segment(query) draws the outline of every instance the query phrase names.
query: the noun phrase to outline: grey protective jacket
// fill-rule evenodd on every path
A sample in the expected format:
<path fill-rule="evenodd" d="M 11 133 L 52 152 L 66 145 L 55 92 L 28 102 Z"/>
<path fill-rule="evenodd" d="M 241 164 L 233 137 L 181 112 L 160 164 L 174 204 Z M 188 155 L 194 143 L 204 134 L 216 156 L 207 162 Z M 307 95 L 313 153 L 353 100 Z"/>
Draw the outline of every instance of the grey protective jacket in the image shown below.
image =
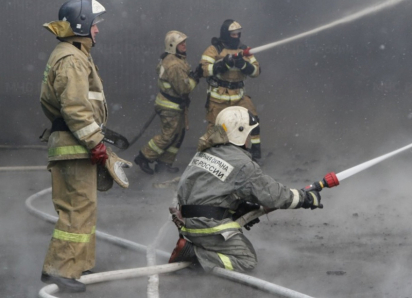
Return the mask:
<path fill-rule="evenodd" d="M 229 143 L 213 145 L 212 137 L 205 142 L 208 148 L 197 152 L 181 177 L 178 187 L 178 201 L 180 205 L 205 205 L 229 208 L 234 211 L 242 201 L 250 201 L 269 208 L 286 209 L 292 209 L 299 208 L 303 202 L 303 191 L 291 189 L 279 183 L 269 176 L 263 174 L 258 164 L 253 161 L 250 154 L 244 149 Z M 230 218 L 220 220 L 204 217 L 185 218 L 185 225 L 179 232 L 194 244 L 197 257 L 203 268 L 208 271 L 217 266 L 232 270 L 242 271 L 252 269 L 257 263 L 256 255 L 252 245 L 242 233 L 242 228 Z M 214 128 L 217 135 L 216 127 Z"/>

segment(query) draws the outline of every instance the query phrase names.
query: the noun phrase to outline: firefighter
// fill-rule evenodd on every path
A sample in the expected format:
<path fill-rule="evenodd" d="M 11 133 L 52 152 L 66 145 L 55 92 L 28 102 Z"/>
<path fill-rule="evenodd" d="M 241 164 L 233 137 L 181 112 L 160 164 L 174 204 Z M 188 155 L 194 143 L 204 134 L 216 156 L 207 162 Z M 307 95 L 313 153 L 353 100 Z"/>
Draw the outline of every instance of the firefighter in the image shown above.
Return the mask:
<path fill-rule="evenodd" d="M 214 125 L 216 117 L 220 111 L 229 106 L 242 106 L 251 111 L 255 118 L 259 121 L 256 109 L 249 96 L 244 93 L 244 80 L 248 77 L 255 78 L 259 76 L 261 71 L 259 64 L 254 55 L 247 56 L 238 55 L 235 59 L 232 55 L 240 53 L 247 48 L 240 40 L 242 27 L 238 22 L 230 19 L 224 21 L 221 27 L 219 38 L 213 37 L 210 46 L 204 51 L 200 63 L 202 67 L 202 76 L 207 78 L 208 85 L 206 107 L 206 119 L 208 122 L 208 129 Z M 250 150 L 254 159 L 261 159 L 260 129 L 257 126 L 251 133 L 251 146 Z"/>
<path fill-rule="evenodd" d="M 100 32 L 97 26 L 106 10 L 100 3 L 94 0 L 70 0 L 61 6 L 58 16 L 59 20 L 42 25 L 47 29 L 60 41 L 50 56 L 45 69 L 42 83 L 40 99 L 42 109 L 47 118 L 52 122 L 52 128 L 42 135 L 43 140 L 48 142 L 48 169 L 51 173 L 52 181 L 52 200 L 59 217 L 54 229 L 42 270 L 41 280 L 46 283 L 55 283 L 63 292 L 83 292 L 87 289 L 84 284 L 76 280 L 83 274 L 88 274 L 95 265 L 95 237 L 97 190 L 97 168 L 108 164 L 112 152 L 104 145 L 101 125 L 106 124 L 108 112 L 102 82 L 89 50 L 96 44 L 96 35 Z"/>
<path fill-rule="evenodd" d="M 135 159 L 135 163 L 140 166 L 141 170 L 148 174 L 152 175 L 156 172 L 161 172 L 165 170 L 171 173 L 175 173 L 180 170 L 176 167 L 172 167 L 185 135 L 185 131 L 188 127 L 187 115 L 190 102 L 189 94 L 195 87 L 200 79 L 191 71 L 191 67 L 186 60 L 186 41 L 187 37 L 184 33 L 177 31 L 170 31 L 166 34 L 165 41 L 165 51 L 160 57 L 160 61 L 157 67 L 159 92 L 155 101 L 155 111 L 159 115 L 161 123 L 161 133 L 153 137 L 140 151 Z M 154 171 L 148 163 L 156 162 Z"/>
<path fill-rule="evenodd" d="M 232 106 L 221 111 L 216 118 L 216 125 L 209 130 L 200 140 L 198 150 L 181 177 L 177 190 L 179 208 L 173 207 L 170 210 L 174 222 L 179 229 L 179 239 L 171 256 L 169 262 L 190 261 L 199 265 L 207 272 L 216 267 L 242 272 L 253 269 L 257 263 L 256 253 L 250 241 L 244 236 L 241 226 L 234 220 L 245 214 L 262 206 L 267 210 L 307 208 L 321 208 L 319 191 L 306 191 L 288 188 L 267 175 L 263 174 L 258 164 L 252 160 L 251 155 L 247 150 L 247 143 L 250 132 L 259 125 L 255 116 L 245 108 L 237 106 Z M 259 220 L 258 219 L 244 225 L 247 230 Z"/>

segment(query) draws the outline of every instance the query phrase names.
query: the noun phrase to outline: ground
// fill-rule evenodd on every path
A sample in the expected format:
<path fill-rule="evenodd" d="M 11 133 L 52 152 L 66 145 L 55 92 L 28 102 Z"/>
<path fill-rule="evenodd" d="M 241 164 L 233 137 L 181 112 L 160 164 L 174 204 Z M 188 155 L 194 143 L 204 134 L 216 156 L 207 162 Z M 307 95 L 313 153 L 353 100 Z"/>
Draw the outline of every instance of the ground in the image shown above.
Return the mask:
<path fill-rule="evenodd" d="M 412 166 L 407 163 L 411 152 L 406 152 L 341 182 L 337 188 L 322 190 L 323 210 L 279 210 L 261 218 L 261 222 L 245 233 L 255 246 L 258 255 L 259 265 L 250 275 L 313 297 L 332 297 L 336 298 L 359 297 L 365 298 L 388 297 L 410 298 L 412 291 L 409 278 L 412 265 L 410 231 L 409 225 L 412 209 L 410 202 L 409 174 Z M 2 198 L 0 205 L 0 291 L 5 298 L 18 297 L 36 298 L 43 285 L 40 281 L 40 273 L 53 225 L 31 215 L 25 210 L 25 200 L 30 196 L 50 186 L 50 177 L 48 171 L 0 171 Z M 98 219 L 98 230 L 145 245 L 152 244 L 160 228 L 168 219 L 168 206 L 172 203 L 173 189 L 152 189 L 153 183 L 169 180 L 175 177 L 167 175 L 148 176 L 135 167 L 128 172 L 131 185 L 126 191 L 115 185 L 112 190 L 99 194 Z M 160 297 L 277 297 L 256 289 L 214 276 L 183 269 L 179 272 L 159 276 Z M 328 159 L 306 162 L 309 158 L 303 156 L 277 157 L 282 152 L 274 149 L 270 155 L 266 148 L 263 170 L 281 182 L 292 187 L 302 187 L 324 176 L 326 172 L 312 172 L 316 162 L 329 163 Z M 99 272 L 147 266 L 145 254 L 131 251 L 99 240 L 97 244 L 97 265 L 94 271 Z M 58 293 L 57 297 L 144 297 L 147 290 L 147 277 L 90 285 L 86 293 L 73 295 Z M 2 166 L 45 165 L 45 152 L 41 150 L 1 150 L 0 160 Z M 165 235 L 158 248 L 171 253 L 177 239 L 177 231 L 170 222 Z M 46 195 L 33 202 L 36 208 L 54 215 L 50 195 Z M 189 158 L 194 148 L 184 148 L 182 155 Z M 186 161 L 183 157 L 176 165 L 183 168 Z M 36 157 L 34 162 L 27 164 L 27 156 Z M 156 263 L 161 264 L 168 260 L 159 257 Z"/>

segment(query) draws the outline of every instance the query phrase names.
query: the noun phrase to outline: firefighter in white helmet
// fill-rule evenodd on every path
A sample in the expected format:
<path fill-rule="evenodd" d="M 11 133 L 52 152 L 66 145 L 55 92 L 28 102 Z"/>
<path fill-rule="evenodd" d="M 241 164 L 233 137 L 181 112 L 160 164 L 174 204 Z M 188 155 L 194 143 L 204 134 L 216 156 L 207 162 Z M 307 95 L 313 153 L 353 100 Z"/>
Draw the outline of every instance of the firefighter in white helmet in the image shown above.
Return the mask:
<path fill-rule="evenodd" d="M 236 58 L 232 55 L 240 53 L 247 48 L 240 40 L 242 27 L 239 23 L 231 19 L 227 19 L 221 26 L 219 38 L 212 38 L 211 45 L 203 53 L 200 63 L 202 67 L 202 76 L 207 78 L 208 86 L 206 108 L 206 119 L 208 122 L 208 128 L 212 127 L 219 112 L 225 108 L 231 106 L 242 106 L 248 109 L 255 117 L 259 121 L 256 109 L 250 97 L 244 93 L 244 80 L 248 77 L 255 78 L 259 76 L 261 71 L 258 61 L 253 55 L 247 56 L 240 55 Z M 256 127 L 251 134 L 251 146 L 250 150 L 254 159 L 261 159 L 260 127 Z"/>
<path fill-rule="evenodd" d="M 199 78 L 191 71 L 191 67 L 186 60 L 186 41 L 187 37 L 184 33 L 177 31 L 170 31 L 166 34 L 165 41 L 165 51 L 160 58 L 161 60 L 157 67 L 159 92 L 155 101 L 155 110 L 159 116 L 161 121 L 161 133 L 153 137 L 140 151 L 136 157 L 135 161 L 145 173 L 152 175 L 156 172 L 161 172 L 165 170 L 171 173 L 175 173 L 179 171 L 178 167 L 173 167 L 173 163 L 185 137 L 185 131 L 188 127 L 187 115 L 190 102 L 189 95 L 198 83 Z M 154 170 L 150 167 L 149 163 L 156 162 Z"/>
<path fill-rule="evenodd" d="M 262 206 L 268 210 L 283 209 L 312 208 L 322 208 L 320 194 L 316 191 L 307 191 L 292 189 L 279 183 L 272 178 L 262 173 L 258 164 L 253 161 L 247 149 L 247 144 L 250 132 L 259 125 L 253 114 L 244 107 L 234 106 L 221 110 L 216 119 L 216 125 L 209 130 L 200 140 L 198 150 L 183 174 L 178 185 L 177 193 L 179 206 L 171 207 L 170 211 L 174 222 L 179 230 L 179 239 L 171 256 L 169 262 L 190 261 L 200 266 L 206 271 L 210 271 L 215 267 L 219 267 L 240 272 L 253 269 L 257 263 L 256 253 L 251 243 L 244 235 L 241 227 L 235 220 L 239 217 Z M 245 225 L 246 230 L 259 221 L 257 219 Z"/>
<path fill-rule="evenodd" d="M 52 177 L 52 200 L 59 217 L 54 229 L 42 270 L 41 280 L 46 283 L 56 283 L 61 291 L 74 292 L 84 292 L 86 288 L 84 284 L 76 280 L 95 266 L 95 236 L 97 193 L 98 186 L 104 186 L 98 190 L 108 190 L 113 183 L 111 176 L 121 167 L 132 164 L 118 158 L 111 150 L 104 145 L 101 125 L 106 124 L 108 112 L 102 82 L 89 52 L 96 42 L 96 36 L 99 31 L 97 25 L 102 20 L 101 15 L 107 11 L 100 3 L 94 0 L 70 0 L 62 5 L 59 11 L 59 20 L 43 25 L 46 29 L 53 33 L 61 41 L 51 54 L 45 69 L 41 90 L 40 101 L 43 112 L 52 123 L 51 129 L 43 133 L 42 140 L 48 142 L 48 168 Z M 128 186 L 127 178 L 123 177 L 115 177 L 116 181 L 124 187 Z M 101 184 L 98 180 L 98 172 L 107 178 Z"/>

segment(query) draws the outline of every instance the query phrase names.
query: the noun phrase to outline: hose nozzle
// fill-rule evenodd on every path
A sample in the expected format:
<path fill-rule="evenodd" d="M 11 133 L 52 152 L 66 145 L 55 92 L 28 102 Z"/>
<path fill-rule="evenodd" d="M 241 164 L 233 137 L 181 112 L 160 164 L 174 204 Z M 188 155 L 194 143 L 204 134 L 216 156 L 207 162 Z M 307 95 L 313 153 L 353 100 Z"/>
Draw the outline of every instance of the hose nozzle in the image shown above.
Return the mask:
<path fill-rule="evenodd" d="M 320 191 L 324 188 L 327 187 L 327 188 L 331 188 L 339 185 L 339 181 L 335 173 L 333 172 L 329 172 L 331 173 L 326 174 L 324 178 L 321 180 L 305 187 L 303 190 L 305 191 L 309 191 L 313 190 Z"/>

